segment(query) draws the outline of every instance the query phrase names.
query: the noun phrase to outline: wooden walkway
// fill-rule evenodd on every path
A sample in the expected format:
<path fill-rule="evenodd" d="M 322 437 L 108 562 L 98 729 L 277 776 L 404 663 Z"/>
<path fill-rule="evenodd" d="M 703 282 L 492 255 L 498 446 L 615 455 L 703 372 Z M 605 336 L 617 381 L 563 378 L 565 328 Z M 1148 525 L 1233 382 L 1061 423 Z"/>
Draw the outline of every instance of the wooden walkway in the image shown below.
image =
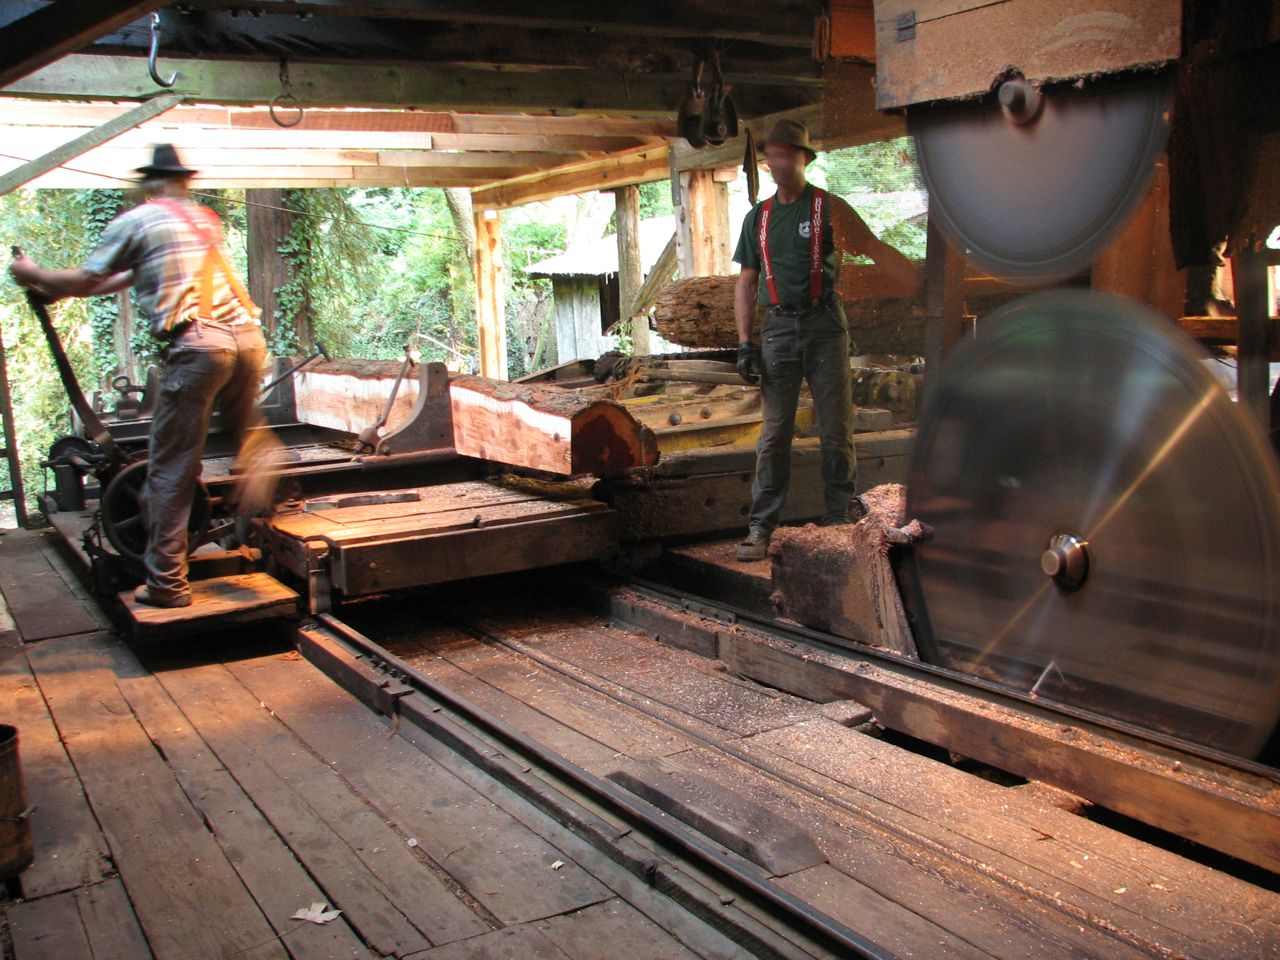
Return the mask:
<path fill-rule="evenodd" d="M 106 630 L 43 534 L 18 532 L 0 538 L 0 585 L 10 608 L 0 620 L 0 721 L 18 725 L 22 764 L 34 815 L 37 862 L 21 876 L 21 898 L 0 901 L 0 955 L 13 960 L 183 960 L 247 958 L 598 958 L 603 942 L 632 957 L 683 959 L 742 956 L 731 942 L 604 860 L 584 843 L 444 750 L 427 757 L 271 634 L 243 627 L 237 644 L 171 640 L 137 655 Z M 315 903 L 341 912 L 323 925 L 293 918 Z"/>

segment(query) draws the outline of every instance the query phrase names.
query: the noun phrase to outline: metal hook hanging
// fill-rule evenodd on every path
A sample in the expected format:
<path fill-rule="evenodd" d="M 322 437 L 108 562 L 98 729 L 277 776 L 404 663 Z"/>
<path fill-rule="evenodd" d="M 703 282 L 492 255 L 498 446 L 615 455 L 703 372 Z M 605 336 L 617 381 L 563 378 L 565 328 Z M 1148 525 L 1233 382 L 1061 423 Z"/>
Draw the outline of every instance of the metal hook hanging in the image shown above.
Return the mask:
<path fill-rule="evenodd" d="M 272 120 L 279 126 L 285 128 L 291 128 L 301 123 L 304 113 L 304 109 L 300 101 L 290 90 L 290 85 L 287 60 L 282 59 L 280 63 L 280 71 L 279 75 L 282 92 L 276 95 L 269 103 L 269 114 Z M 282 120 L 276 113 L 277 106 L 286 106 L 297 111 L 297 115 L 287 120 Z"/>
<path fill-rule="evenodd" d="M 154 11 L 151 16 L 150 31 L 151 36 L 148 68 L 151 79 L 159 86 L 169 88 L 173 86 L 180 75 L 179 71 L 174 71 L 167 81 L 159 75 L 156 62 L 158 53 L 161 29 L 160 13 Z"/>

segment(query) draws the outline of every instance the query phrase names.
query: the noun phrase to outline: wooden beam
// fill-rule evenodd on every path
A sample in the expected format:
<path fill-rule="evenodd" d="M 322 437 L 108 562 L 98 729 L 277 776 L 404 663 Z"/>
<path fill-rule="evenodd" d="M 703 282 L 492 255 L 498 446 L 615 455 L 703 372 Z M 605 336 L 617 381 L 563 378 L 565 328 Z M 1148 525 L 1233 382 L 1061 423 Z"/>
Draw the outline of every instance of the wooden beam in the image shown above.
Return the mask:
<path fill-rule="evenodd" d="M 1232 257 L 1232 272 L 1238 318 L 1237 351 L 1237 393 L 1240 407 L 1250 413 L 1265 433 L 1269 436 L 1272 428 L 1270 406 L 1271 383 L 1269 373 L 1272 328 L 1269 316 L 1269 281 L 1266 255 L 1247 246 Z"/>
<path fill-rule="evenodd" d="M 645 148 L 618 156 L 566 165 L 549 170 L 513 178 L 474 192 L 475 202 L 497 209 L 505 208 L 566 195 L 606 189 L 664 179 L 669 169 L 666 145 L 660 148 Z"/>
<path fill-rule="evenodd" d="M 397 107 L 406 104 L 429 108 L 480 111 L 599 111 L 635 115 L 670 116 L 687 93 L 687 81 L 639 78 L 616 71 L 566 69 L 516 73 L 458 67 L 379 65 L 359 63 L 301 63 L 290 66 L 291 91 L 307 106 Z M 138 98 L 155 92 L 144 58 L 72 54 L 4 88 L 8 93 L 21 96 L 87 100 Z M 210 104 L 264 104 L 281 92 L 277 62 L 168 58 L 165 68 L 181 72 L 177 89 Z M 763 105 L 799 97 L 788 89 L 771 92 L 763 88 L 734 93 L 742 112 L 759 112 Z"/>
<path fill-rule="evenodd" d="M 962 335 L 964 260 L 944 235 L 935 218 L 930 217 L 927 225 L 924 293 L 926 314 L 925 321 L 925 390 L 929 389 L 931 383 L 936 383 L 946 357 Z"/>
<path fill-rule="evenodd" d="M 58 148 L 26 163 L 0 177 L 0 195 L 6 194 L 41 175 L 91 150 L 173 107 L 184 98 L 179 94 L 162 94 L 154 99 L 133 108 L 102 125 L 64 144 Z"/>
<path fill-rule="evenodd" d="M 654 303 L 658 293 L 671 281 L 677 271 L 677 245 L 676 236 L 674 232 L 651 269 L 626 312 L 630 316 L 645 315 Z"/>
<path fill-rule="evenodd" d="M 167 7 L 169 2 L 152 0 L 62 0 L 34 11 L 0 29 L 0 87 L 6 86 L 144 15 L 150 11 Z"/>
<path fill-rule="evenodd" d="M 613 190 L 615 201 L 616 239 L 618 251 L 619 302 L 621 310 L 628 310 L 635 299 L 643 281 L 643 268 L 639 234 L 640 212 L 638 186 L 627 185 Z M 628 312 L 620 315 L 620 322 L 630 324 L 633 352 L 637 355 L 647 355 L 650 351 L 650 339 L 647 319 Z"/>
<path fill-rule="evenodd" d="M 473 202 L 476 238 L 475 253 L 475 291 L 481 376 L 502 380 L 508 379 L 504 292 L 504 268 L 501 238 L 501 221 L 499 210 L 484 207 L 480 202 Z"/>
<path fill-rule="evenodd" d="M 698 169 L 680 172 L 681 201 L 676 211 L 677 259 L 681 278 L 729 274 L 731 259 L 728 217 L 728 184 L 716 180 L 713 169 Z"/>
<path fill-rule="evenodd" d="M 287 166 L 213 168 L 203 173 L 194 180 L 195 190 L 238 187 L 421 187 L 454 186 L 481 187 L 520 171 L 510 168 L 387 168 L 336 166 L 293 169 Z M 123 175 L 106 176 L 87 171 L 55 170 L 31 182 L 30 187 L 36 189 L 76 189 L 120 187 L 132 179 Z"/>
<path fill-rule="evenodd" d="M 1150 68 L 1178 58 L 1182 53 L 1183 0 L 1148 0 L 1139 4 L 1114 0 L 1075 0 L 1067 6 L 1056 0 L 1021 0 L 1015 3 L 957 3 L 952 0 L 877 0 L 875 7 L 876 47 L 876 104 L 882 110 L 902 108 L 915 103 L 987 94 L 996 80 L 1012 65 L 1035 83 Z M 909 33 L 898 27 L 903 22 L 913 24 Z M 1071 35 L 1069 44 L 1060 39 Z"/>
<path fill-rule="evenodd" d="M 373 4 L 336 0 L 256 0 L 252 9 L 270 13 L 359 16 L 469 24 L 486 24 L 544 30 L 583 31 L 585 43 L 593 33 L 682 38 L 690 37 L 747 40 L 808 50 L 812 42 L 814 9 L 807 3 L 772 4 L 767 7 L 746 7 L 734 0 L 701 0 L 693 5 L 602 4 L 590 2 L 558 3 L 550 7 L 521 0 L 492 0 L 480 6 L 469 0 L 381 0 Z M 201 10 L 225 11 L 226 0 L 188 0 L 183 6 Z"/>
<path fill-rule="evenodd" d="M 400 132 L 572 137 L 589 139 L 627 137 L 644 139 L 675 136 L 675 122 L 662 119 L 579 115 L 571 116 L 545 116 L 455 113 L 399 108 L 391 109 L 342 108 L 338 109 L 308 108 L 301 125 L 288 132 L 340 131 L 357 133 Z M 30 124 L 40 126 L 95 126 L 114 117 L 118 110 L 112 104 L 14 99 L 4 101 L 4 117 L 8 124 Z M 248 130 L 281 132 L 263 106 L 221 107 L 208 104 L 184 104 L 167 115 L 164 122 L 180 126 L 213 127 L 222 132 Z"/>

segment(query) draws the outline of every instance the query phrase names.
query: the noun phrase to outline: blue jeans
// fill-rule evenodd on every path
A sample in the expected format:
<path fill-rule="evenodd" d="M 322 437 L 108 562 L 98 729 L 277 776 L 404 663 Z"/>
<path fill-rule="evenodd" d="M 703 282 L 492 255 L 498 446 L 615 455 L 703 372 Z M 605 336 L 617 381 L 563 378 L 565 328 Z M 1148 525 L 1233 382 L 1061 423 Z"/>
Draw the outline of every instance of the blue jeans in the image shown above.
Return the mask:
<path fill-rule="evenodd" d="M 172 597 L 188 593 L 188 524 L 204 447 L 215 405 L 220 410 L 224 427 L 239 441 L 238 463 L 247 469 L 241 488 L 249 477 L 259 478 L 264 454 L 279 444 L 267 428 L 257 405 L 259 382 L 267 348 L 259 325 L 247 324 L 234 327 L 206 328 L 197 341 L 195 334 L 179 339 L 167 356 L 149 442 L 147 475 L 143 493 L 143 507 L 149 531 L 144 558 L 148 584 L 157 596 Z"/>
<path fill-rule="evenodd" d="M 762 377 L 763 427 L 757 447 L 757 464 L 752 486 L 750 529 L 770 534 L 776 526 L 786 499 L 790 479 L 792 442 L 801 383 L 806 380 L 811 391 L 820 440 L 825 517 L 843 516 L 855 492 L 856 464 L 852 439 L 852 407 L 848 331 L 842 308 L 835 302 L 827 302 L 792 314 L 770 308 L 762 327 Z"/>

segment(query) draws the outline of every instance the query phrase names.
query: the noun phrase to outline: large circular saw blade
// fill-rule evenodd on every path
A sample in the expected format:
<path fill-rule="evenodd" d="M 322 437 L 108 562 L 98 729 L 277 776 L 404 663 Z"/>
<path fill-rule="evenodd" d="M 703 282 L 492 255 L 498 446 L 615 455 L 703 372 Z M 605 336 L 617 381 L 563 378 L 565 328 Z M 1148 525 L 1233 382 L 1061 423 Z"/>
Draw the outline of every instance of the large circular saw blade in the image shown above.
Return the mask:
<path fill-rule="evenodd" d="M 1161 78 L 1098 84 L 1088 89 L 1063 88 L 1044 93 L 1033 119 L 1015 123 L 997 102 L 940 105 L 912 111 L 908 119 L 930 200 L 930 217 L 935 217 L 950 240 L 976 265 L 998 277 L 1029 283 L 1060 279 L 1085 269 L 1124 222 L 1144 193 L 1167 138 L 1168 84 Z"/>
<path fill-rule="evenodd" d="M 914 610 L 921 652 L 926 659 L 1056 701 L 1246 757 L 1259 754 L 1280 720 L 1280 469 L 1263 435 L 1218 385 L 1192 341 L 1151 311 L 1119 298 L 1079 291 L 1061 291 L 1022 299 L 985 319 L 977 337 L 958 348 L 925 401 L 910 465 L 909 507 L 928 532 L 913 554 Z"/>

